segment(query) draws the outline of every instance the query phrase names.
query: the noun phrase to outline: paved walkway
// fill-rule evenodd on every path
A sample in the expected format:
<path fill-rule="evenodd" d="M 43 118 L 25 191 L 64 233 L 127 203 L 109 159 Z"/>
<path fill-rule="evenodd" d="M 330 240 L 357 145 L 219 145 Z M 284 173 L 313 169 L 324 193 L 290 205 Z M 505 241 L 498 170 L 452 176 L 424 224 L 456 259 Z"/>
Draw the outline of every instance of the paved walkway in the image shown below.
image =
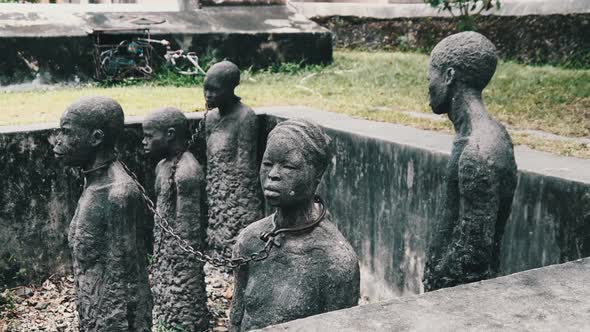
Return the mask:
<path fill-rule="evenodd" d="M 315 316 L 264 329 L 264 331 L 304 331 L 308 332 L 349 331 L 590 331 L 590 257 L 582 260 L 527 271 L 486 281 L 445 289 L 417 296 L 404 297 L 386 302 L 362 306 Z"/>

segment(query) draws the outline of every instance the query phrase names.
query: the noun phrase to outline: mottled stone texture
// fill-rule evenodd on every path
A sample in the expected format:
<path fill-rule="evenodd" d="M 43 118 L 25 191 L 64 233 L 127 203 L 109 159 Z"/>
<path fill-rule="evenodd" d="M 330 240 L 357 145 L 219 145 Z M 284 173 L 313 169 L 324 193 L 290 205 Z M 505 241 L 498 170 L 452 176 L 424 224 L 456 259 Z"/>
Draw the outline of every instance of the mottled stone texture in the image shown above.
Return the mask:
<path fill-rule="evenodd" d="M 157 162 L 155 187 L 157 211 L 160 216 L 155 216 L 154 239 L 154 262 L 152 266 L 152 291 L 154 299 L 154 323 L 163 323 L 167 326 L 181 328 L 185 331 L 204 331 L 208 323 L 207 306 L 207 297 L 204 279 L 203 263 L 198 262 L 193 255 L 183 250 L 175 237 L 162 229 L 160 224 L 170 227 L 174 233 L 195 249 L 201 251 L 205 250 L 206 219 L 205 174 L 200 164 L 191 152 L 186 151 L 189 134 L 189 123 L 186 116 L 179 110 L 170 106 L 155 110 L 146 116 L 142 124 L 144 137 L 142 141 L 144 152 Z"/>
<path fill-rule="evenodd" d="M 231 310 L 231 323 L 234 331 L 245 331 L 330 311 L 351 307 L 358 304 L 360 285 L 358 260 L 351 246 L 327 216 L 315 230 L 302 236 L 287 235 L 279 237 L 281 248 L 273 248 L 269 258 L 261 262 L 250 263 L 248 267 L 241 267 L 236 279 L 236 291 Z M 272 217 L 267 217 L 246 228 L 240 235 L 235 251 L 236 255 L 247 256 L 262 249 L 264 243 L 258 238 L 261 232 L 271 231 L 273 227 Z"/>
<path fill-rule="evenodd" d="M 259 219 L 263 212 L 263 208 L 258 178 L 258 164 L 256 160 L 258 151 L 257 126 L 256 116 L 250 108 L 244 105 L 240 104 L 238 109 L 231 114 L 221 116 L 218 111 L 210 111 L 207 120 L 207 189 L 209 205 L 209 222 L 208 241 L 211 248 L 221 253 L 229 253 L 235 237 L 243 227 Z"/>
<path fill-rule="evenodd" d="M 51 128 L 40 128 L 26 131 L 20 128 L 13 131 L 0 133 L 0 186 L 5 189 L 0 192 L 0 241 L 0 283 L 0 288 L 32 283 L 39 283 L 51 275 L 63 275 L 71 272 L 71 253 L 67 242 L 68 226 L 76 209 L 76 203 L 82 191 L 83 182 L 78 169 L 64 168 L 62 163 L 53 157 L 52 146 L 56 137 L 56 130 Z M 139 151 L 141 130 L 138 125 L 128 125 L 117 147 L 121 157 L 138 175 L 142 183 L 153 183 L 153 175 L 144 156 Z M 146 243 L 151 244 L 151 217 L 144 223 L 144 236 Z M 154 186 L 148 186 L 150 191 Z"/>
<path fill-rule="evenodd" d="M 426 247 L 435 227 L 437 208 L 442 205 L 445 169 L 452 144 L 448 135 L 384 123 L 361 120 L 317 110 L 304 111 L 327 128 L 334 150 L 333 160 L 318 189 L 330 210 L 330 219 L 350 242 L 361 261 L 362 273 L 367 272 L 372 279 L 361 277 L 361 281 L 367 281 L 372 293 L 385 299 L 400 294 L 410 295 L 420 292 Z M 50 141 L 54 141 L 54 129 L 24 126 L 17 128 L 0 128 L 0 192 L 0 244 L 0 265 L 0 287 L 43 281 L 51 274 L 61 275 L 71 269 L 70 251 L 67 245 L 67 227 L 76 207 L 76 200 L 81 191 L 81 182 L 77 171 L 64 168 L 52 155 Z M 582 170 L 577 175 L 571 164 L 586 162 L 572 158 L 558 157 L 517 147 L 516 156 L 532 165 L 541 165 L 520 170 L 511 216 L 506 225 L 501 252 L 501 271 L 506 274 L 590 256 L 590 187 Z M 135 123 L 128 123 L 126 132 L 118 147 L 121 157 L 139 177 L 149 191 L 153 190 L 154 165 L 147 162 L 141 150 L 141 127 Z M 304 109 L 296 108 L 284 115 L 275 108 L 258 117 L 260 127 L 259 140 L 264 142 L 268 133 L 282 116 L 299 116 Z M 201 116 L 189 114 L 191 125 L 196 125 Z M 425 140 L 437 142 L 441 147 L 433 148 Z M 27 274 L 16 274 L 21 269 Z M 543 171 L 547 167 L 555 171 Z"/>
<path fill-rule="evenodd" d="M 234 93 L 234 89 L 239 83 L 239 69 L 229 61 L 223 61 L 210 68 L 205 79 L 204 92 L 208 108 L 212 108 L 208 113 L 206 118 L 207 170 L 207 194 L 209 208 L 208 233 L 208 242 L 211 249 L 221 254 L 230 255 L 235 238 L 244 227 L 262 217 L 263 213 L 262 197 L 258 177 L 258 125 L 256 115 L 251 108 L 241 103 L 239 99 Z"/>
<path fill-rule="evenodd" d="M 207 297 L 204 278 L 203 263 L 198 262 L 192 255 L 182 250 L 172 236 L 162 231 L 160 227 L 154 226 L 154 262 L 152 270 L 152 289 L 154 300 L 154 307 L 153 316 L 154 322 L 163 321 L 173 326 L 178 325 L 182 326 L 185 331 L 201 331 L 205 329 L 208 323 L 207 309 L 206 304 Z M 178 162 L 174 176 L 174 188 L 171 187 L 170 179 L 172 171 L 173 161 L 164 159 L 157 165 L 155 190 L 157 195 L 157 208 L 160 214 L 168 220 L 174 232 L 183 239 L 187 240 L 192 247 L 201 252 L 204 248 L 206 229 L 204 223 L 206 216 L 203 205 L 204 198 L 205 176 L 198 162 L 190 152 L 184 152 Z"/>
<path fill-rule="evenodd" d="M 246 331 L 321 313 L 350 307 L 358 304 L 360 285 L 360 276 L 358 259 L 351 246 L 340 232 L 321 211 L 326 208 L 323 204 L 314 202 L 313 197 L 323 174 L 331 158 L 329 151 L 329 140 L 320 127 L 308 121 L 290 120 L 281 123 L 270 133 L 260 172 L 260 179 L 267 203 L 278 210 L 275 214 L 252 224 L 241 232 L 233 251 L 233 257 L 249 256 L 261 250 L 265 243 L 259 239 L 261 233 L 286 228 L 302 227 L 322 218 L 318 226 L 298 233 L 282 233 L 276 239 L 278 246 L 273 247 L 267 259 L 242 266 L 235 271 L 235 285 L 230 318 L 231 331 Z"/>
<path fill-rule="evenodd" d="M 444 199 L 440 208 L 440 217 L 434 230 L 434 236 L 426 257 L 424 284 L 427 291 L 495 277 L 500 270 L 500 247 L 505 225 L 510 214 L 516 183 L 516 166 L 511 139 L 505 128 L 488 114 L 483 103 L 481 92 L 493 76 L 497 63 L 496 50 L 493 44 L 482 35 L 474 32 L 466 32 L 453 35 L 442 40 L 434 49 L 431 56 L 429 72 L 429 83 L 430 105 L 435 113 L 448 115 L 457 131 L 446 173 Z"/>
<path fill-rule="evenodd" d="M 64 37 L 44 38 L 40 37 L 30 38 L 0 38 L 0 54 L 3 54 L 0 64 L 0 85 L 19 83 L 34 80 L 38 72 L 43 83 L 71 81 L 77 76 L 82 79 L 89 79 L 94 74 L 93 53 L 93 44 L 91 39 L 86 37 Z"/>
<path fill-rule="evenodd" d="M 72 250 L 77 310 L 79 315 L 81 331 L 150 331 L 151 321 L 151 297 L 149 292 L 145 250 L 143 244 L 141 224 L 146 218 L 145 206 L 138 189 L 135 184 L 118 163 L 113 163 L 100 183 L 86 186 L 79 200 L 77 209 L 70 225 L 68 241 Z"/>
<path fill-rule="evenodd" d="M 69 228 L 68 241 L 72 254 L 79 327 L 81 331 L 150 331 L 152 306 L 148 283 L 147 262 L 143 225 L 147 218 L 145 204 L 139 188 L 117 159 L 115 144 L 124 131 L 124 116 L 121 106 L 109 97 L 82 97 L 67 107 L 60 120 L 60 131 L 55 141 L 53 152 L 55 156 L 69 166 L 81 168 L 84 175 L 84 187 Z"/>

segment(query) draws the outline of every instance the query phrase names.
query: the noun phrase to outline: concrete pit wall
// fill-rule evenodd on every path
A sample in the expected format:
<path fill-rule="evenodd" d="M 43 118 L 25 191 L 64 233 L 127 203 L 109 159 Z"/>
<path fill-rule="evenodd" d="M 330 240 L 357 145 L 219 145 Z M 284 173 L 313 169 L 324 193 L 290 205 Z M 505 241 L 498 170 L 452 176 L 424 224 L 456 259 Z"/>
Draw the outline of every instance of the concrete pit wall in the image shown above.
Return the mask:
<path fill-rule="evenodd" d="M 16 128 L 0 127 L 0 188 L 4 188 L 0 192 L 0 288 L 31 282 L 37 283 L 54 274 L 70 273 L 71 265 L 70 251 L 67 242 L 67 236 L 69 223 L 76 209 L 77 201 L 82 190 L 83 180 L 79 171 L 65 166 L 53 157 L 52 149 L 58 130 L 49 126 L 39 126 L 34 129 L 27 127 Z M 140 153 L 141 135 L 141 126 L 136 123 L 129 123 L 118 149 L 122 159 L 135 171 L 142 182 L 148 184 L 146 188 L 151 192 L 153 185 L 152 162 Z M 146 238 L 151 244 L 151 228 L 154 220 L 145 220 Z"/>
<path fill-rule="evenodd" d="M 443 200 L 443 174 L 446 169 L 447 155 L 385 142 L 336 130 L 330 130 L 329 134 L 334 140 L 336 156 L 321 186 L 321 191 L 339 228 L 352 243 L 363 264 L 365 272 L 370 272 L 372 279 L 364 279 L 365 293 L 368 297 L 412 294 L 421 293 L 425 250 Z M 521 171 L 518 176 L 518 182 L 511 217 L 507 224 L 503 241 L 501 266 L 504 274 L 522 271 L 537 267 L 568 261 L 590 255 L 590 227 L 588 216 L 583 217 L 590 212 L 590 185 Z M 390 288 L 386 291 L 374 283 L 373 279 L 384 281 Z"/>
<path fill-rule="evenodd" d="M 333 140 L 335 155 L 320 187 L 320 193 L 326 201 L 332 218 L 354 247 L 362 263 L 363 292 L 371 301 L 420 292 L 425 249 L 442 197 L 442 184 L 451 138 L 445 135 L 394 125 L 354 119 L 319 111 L 306 111 L 304 115 L 326 127 Z M 81 181 L 78 173 L 66 168 L 54 159 L 50 144 L 55 138 L 55 128 L 8 128 L 0 129 L 0 186 L 4 189 L 0 194 L 0 288 L 17 284 L 41 281 L 49 275 L 67 272 L 70 267 L 70 254 L 67 245 L 67 228 L 81 190 Z M 585 177 L 577 180 L 569 176 L 558 177 L 528 170 L 521 170 L 512 215 L 507 226 L 503 242 L 502 265 L 505 274 L 570 260 L 590 255 L 590 175 L 587 168 Z M 128 124 L 124 144 L 119 147 L 121 157 L 138 175 L 147 188 L 151 189 L 153 181 L 153 164 L 142 155 L 140 147 L 140 128 L 136 120 Z M 263 142 L 267 134 L 279 119 L 302 115 L 303 108 L 277 109 L 259 109 L 261 125 L 260 138 Z M 581 167 L 590 166 L 590 161 L 541 155 L 540 161 L 553 158 L 574 173 Z M 443 144 L 441 149 L 435 149 L 429 145 L 428 136 Z M 527 166 L 528 154 L 524 160 L 517 151 L 518 164 Z M 200 114 L 189 114 L 194 127 L 200 118 Z M 151 221 L 146 221 L 146 235 L 149 239 Z"/>
<path fill-rule="evenodd" d="M 444 176 L 453 136 L 395 125 L 355 119 L 330 113 L 311 111 L 304 115 L 326 127 L 332 139 L 334 158 L 320 185 L 319 192 L 325 200 L 333 220 L 353 246 L 361 261 L 361 293 L 373 302 L 401 295 L 414 294 L 423 292 L 422 281 L 425 252 L 442 201 Z M 518 147 L 514 151 L 519 168 L 518 181 L 511 216 L 507 223 L 502 244 L 501 268 L 504 275 L 590 256 L 590 160 L 562 157 Z M 278 118 L 301 116 L 301 111 L 293 108 L 273 112 L 267 121 L 267 133 Z"/>

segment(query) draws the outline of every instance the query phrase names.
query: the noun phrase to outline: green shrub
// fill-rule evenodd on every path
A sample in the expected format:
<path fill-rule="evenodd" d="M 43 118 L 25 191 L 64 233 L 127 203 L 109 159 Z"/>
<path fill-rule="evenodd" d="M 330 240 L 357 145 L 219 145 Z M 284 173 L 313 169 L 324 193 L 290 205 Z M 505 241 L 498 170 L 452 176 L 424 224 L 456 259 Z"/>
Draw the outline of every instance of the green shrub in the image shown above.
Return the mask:
<path fill-rule="evenodd" d="M 461 31 L 474 31 L 476 28 L 474 17 L 482 13 L 482 12 L 490 10 L 494 8 L 499 9 L 500 7 L 500 0 L 424 0 L 424 2 L 430 4 L 432 7 L 437 8 L 441 11 L 447 11 L 454 17 L 458 19 L 458 23 L 457 28 Z"/>

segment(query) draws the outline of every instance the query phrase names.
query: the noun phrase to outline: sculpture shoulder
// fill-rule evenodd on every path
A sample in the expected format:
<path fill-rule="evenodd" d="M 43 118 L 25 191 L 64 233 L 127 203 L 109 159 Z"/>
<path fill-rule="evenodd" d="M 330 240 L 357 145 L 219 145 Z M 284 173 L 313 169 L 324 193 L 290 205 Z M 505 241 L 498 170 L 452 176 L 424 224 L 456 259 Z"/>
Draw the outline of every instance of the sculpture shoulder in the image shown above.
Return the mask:
<path fill-rule="evenodd" d="M 190 186 L 199 185 L 205 178 L 203 170 L 200 164 L 196 159 L 193 154 L 187 151 L 188 152 L 184 152 L 177 164 L 175 178 L 177 185 L 181 188 L 185 186 Z"/>
<path fill-rule="evenodd" d="M 240 114 L 242 119 L 254 119 L 256 118 L 256 114 L 252 108 L 240 102 L 239 106 L 240 108 Z"/>
<path fill-rule="evenodd" d="M 93 187 L 93 190 L 105 192 L 107 198 L 110 203 L 122 206 L 126 205 L 132 201 L 137 201 L 141 200 L 141 194 L 138 186 L 124 170 L 118 166 L 112 166 L 109 170 L 107 182 L 101 185 Z"/>
<path fill-rule="evenodd" d="M 242 230 L 239 234 L 236 240 L 236 244 L 234 246 L 234 254 L 238 253 L 241 254 L 247 253 L 248 254 L 259 248 L 262 242 L 259 238 L 261 233 L 265 231 L 270 231 L 273 227 L 272 220 L 272 216 L 269 216 L 262 219 L 252 223 Z"/>
<path fill-rule="evenodd" d="M 459 161 L 459 166 L 463 165 L 472 164 L 484 168 L 492 168 L 496 169 L 503 168 L 515 168 L 514 151 L 512 141 L 506 129 L 499 123 L 495 121 L 481 130 L 473 132 L 462 152 Z"/>
<path fill-rule="evenodd" d="M 160 173 L 161 168 L 165 165 L 166 161 L 166 159 L 163 159 L 159 161 L 156 166 L 155 171 L 156 175 Z"/>
<path fill-rule="evenodd" d="M 322 249 L 331 256 L 330 260 L 343 265 L 343 266 L 358 265 L 358 258 L 352 246 L 344 236 L 332 222 L 326 219 L 321 222 L 313 233 L 314 237 L 314 243 L 317 243 L 319 249 Z"/>
<path fill-rule="evenodd" d="M 239 118 L 240 123 L 241 127 L 245 126 L 250 127 L 256 125 L 257 121 L 257 116 L 255 112 L 248 106 L 240 103 Z"/>
<path fill-rule="evenodd" d="M 206 123 L 206 124 L 218 121 L 220 117 L 219 110 L 217 109 L 212 109 L 208 111 L 207 110 Z"/>

